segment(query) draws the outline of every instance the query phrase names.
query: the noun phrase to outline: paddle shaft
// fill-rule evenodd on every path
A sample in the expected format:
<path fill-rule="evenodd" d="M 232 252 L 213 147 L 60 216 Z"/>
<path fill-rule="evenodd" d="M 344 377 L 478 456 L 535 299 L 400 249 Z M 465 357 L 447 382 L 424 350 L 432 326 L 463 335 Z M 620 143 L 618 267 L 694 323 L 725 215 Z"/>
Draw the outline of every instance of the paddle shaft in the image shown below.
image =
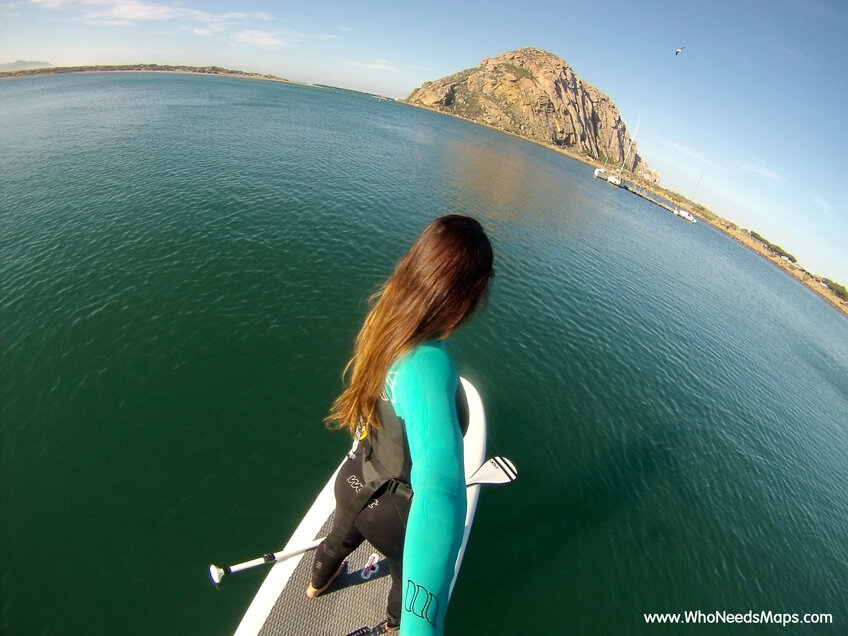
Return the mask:
<path fill-rule="evenodd" d="M 267 554 L 244 562 L 221 568 L 210 564 L 210 575 L 214 583 L 218 584 L 224 575 L 231 574 L 253 568 L 270 563 L 276 563 L 300 555 L 317 548 L 326 538 L 322 537 L 297 548 Z M 507 483 L 517 478 L 517 470 L 510 460 L 502 457 L 495 457 L 484 462 L 465 483 L 467 487 L 489 484 Z"/>
<path fill-rule="evenodd" d="M 267 554 L 252 560 L 230 566 L 225 569 L 225 573 L 230 574 L 266 564 L 285 560 L 294 556 L 299 555 L 317 548 L 325 538 L 320 538 L 297 548 L 290 550 Z"/>

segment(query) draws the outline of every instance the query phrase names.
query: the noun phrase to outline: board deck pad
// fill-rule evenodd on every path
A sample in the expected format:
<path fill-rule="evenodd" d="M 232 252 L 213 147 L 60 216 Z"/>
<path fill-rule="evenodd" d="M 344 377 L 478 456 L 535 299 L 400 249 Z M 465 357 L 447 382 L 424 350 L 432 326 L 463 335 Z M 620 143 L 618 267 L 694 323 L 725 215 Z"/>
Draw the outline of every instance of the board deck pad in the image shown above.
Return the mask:
<path fill-rule="evenodd" d="M 343 636 L 361 627 L 375 625 L 385 618 L 387 598 L 391 584 L 388 561 L 365 540 L 348 558 L 346 566 L 325 592 L 315 599 L 309 599 L 305 593 L 309 584 L 313 557 L 310 553 L 302 557 L 282 593 L 277 600 L 260 632 L 260 636 L 289 636 L 293 634 L 307 634 L 317 636 Z M 380 555 L 376 572 L 372 572 L 367 580 L 362 578 L 362 574 L 372 554 Z M 315 538 L 326 536 L 332 527 L 332 513 Z"/>

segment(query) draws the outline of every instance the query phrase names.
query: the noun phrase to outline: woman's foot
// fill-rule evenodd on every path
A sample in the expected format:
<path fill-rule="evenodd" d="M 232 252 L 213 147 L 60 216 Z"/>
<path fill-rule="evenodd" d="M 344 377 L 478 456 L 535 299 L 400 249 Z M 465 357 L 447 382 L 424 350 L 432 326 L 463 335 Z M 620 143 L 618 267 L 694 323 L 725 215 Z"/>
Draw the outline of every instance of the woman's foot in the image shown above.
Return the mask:
<path fill-rule="evenodd" d="M 307 589 L 306 594 L 307 597 L 313 599 L 315 598 L 324 592 L 340 574 L 344 568 L 347 562 L 343 561 L 339 566 L 337 570 L 323 587 L 317 589 L 310 584 Z"/>
<path fill-rule="evenodd" d="M 381 634 L 390 633 L 394 633 L 399 631 L 399 623 L 392 625 L 388 618 L 380 623 L 376 626 L 372 628 L 370 633 L 372 636 Z"/>

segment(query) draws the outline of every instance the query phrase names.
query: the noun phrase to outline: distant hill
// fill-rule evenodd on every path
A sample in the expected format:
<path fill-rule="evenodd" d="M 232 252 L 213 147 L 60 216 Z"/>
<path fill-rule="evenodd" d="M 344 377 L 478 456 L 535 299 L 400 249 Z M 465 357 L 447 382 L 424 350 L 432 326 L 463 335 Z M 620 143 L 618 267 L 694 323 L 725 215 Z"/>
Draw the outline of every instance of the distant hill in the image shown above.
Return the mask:
<path fill-rule="evenodd" d="M 624 168 L 656 184 L 660 178 L 636 152 L 635 141 L 628 155 L 631 139 L 614 103 L 606 94 L 579 78 L 564 60 L 548 52 L 534 48 L 523 48 L 483 60 L 478 66 L 444 78 L 425 83 L 410 94 L 406 101 L 411 104 L 425 107 L 491 126 L 536 142 L 559 148 L 603 162 L 609 160 L 609 168 L 618 168 L 627 157 Z"/>
<path fill-rule="evenodd" d="M 39 68 L 48 68 L 54 66 L 48 62 L 18 60 L 11 63 L 6 63 L 0 64 L 0 72 L 5 71 L 11 71 L 32 69 Z"/>
<path fill-rule="evenodd" d="M 218 75 L 272 80 L 288 82 L 289 80 L 269 74 L 228 69 L 216 66 L 200 67 L 177 65 L 164 65 L 145 63 L 139 64 L 107 65 L 64 67 L 53 66 L 11 70 L 11 71 L 0 69 L 0 79 L 25 77 L 46 74 L 62 74 L 92 72 L 130 72 L 134 71 L 149 72 L 164 72 L 187 73 Z"/>

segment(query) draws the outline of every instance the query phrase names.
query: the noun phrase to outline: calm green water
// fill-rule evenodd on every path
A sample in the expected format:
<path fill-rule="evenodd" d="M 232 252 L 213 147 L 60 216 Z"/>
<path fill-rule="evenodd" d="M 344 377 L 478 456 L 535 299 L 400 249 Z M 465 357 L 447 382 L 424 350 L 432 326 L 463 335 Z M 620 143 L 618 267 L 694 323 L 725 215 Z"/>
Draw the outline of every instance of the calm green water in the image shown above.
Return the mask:
<path fill-rule="evenodd" d="M 449 611 L 447 634 L 848 633 L 848 320 L 795 281 L 703 223 L 693 225 L 591 177 L 591 169 L 545 149 L 450 118 L 348 92 L 235 79 L 176 75 L 95 74 L 0 82 L 0 208 L 2 216 L 2 395 L 2 611 L 3 634 L 231 634 L 264 574 L 242 573 L 217 589 L 208 582 L 208 564 L 240 561 L 281 546 L 348 445 L 343 435 L 325 430 L 320 422 L 340 387 L 340 373 L 366 309 L 365 299 L 429 220 L 452 211 L 472 214 L 486 224 L 495 246 L 497 277 L 488 309 L 450 340 L 460 371 L 478 385 L 489 414 L 489 452 L 510 456 L 522 471 L 518 483 L 484 491 L 465 563 Z M 833 626 L 645 626 L 643 612 L 832 612 Z"/>

